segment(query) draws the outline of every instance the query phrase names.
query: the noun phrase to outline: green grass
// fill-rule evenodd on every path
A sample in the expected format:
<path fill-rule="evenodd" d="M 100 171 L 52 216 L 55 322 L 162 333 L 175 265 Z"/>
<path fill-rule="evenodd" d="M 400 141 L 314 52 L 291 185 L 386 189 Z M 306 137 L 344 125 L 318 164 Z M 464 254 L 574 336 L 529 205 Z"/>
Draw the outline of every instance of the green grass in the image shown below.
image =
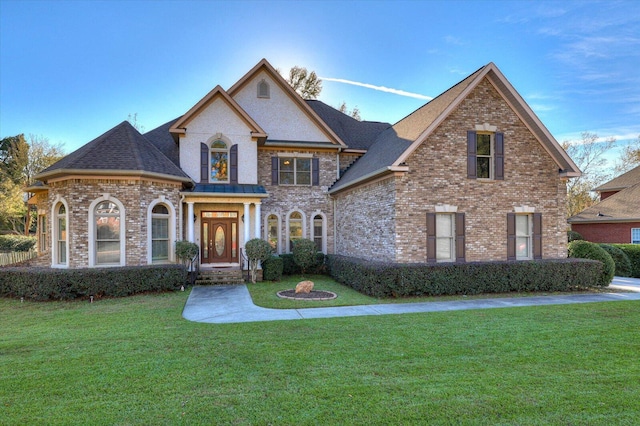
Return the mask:
<path fill-rule="evenodd" d="M 139 425 L 171 424 L 288 425 L 340 424 L 587 425 L 639 425 L 640 419 L 640 301 L 451 312 L 218 325 L 193 323 L 180 318 L 188 292 L 83 302 L 24 303 L 0 298 L 0 425 L 44 424 Z"/>

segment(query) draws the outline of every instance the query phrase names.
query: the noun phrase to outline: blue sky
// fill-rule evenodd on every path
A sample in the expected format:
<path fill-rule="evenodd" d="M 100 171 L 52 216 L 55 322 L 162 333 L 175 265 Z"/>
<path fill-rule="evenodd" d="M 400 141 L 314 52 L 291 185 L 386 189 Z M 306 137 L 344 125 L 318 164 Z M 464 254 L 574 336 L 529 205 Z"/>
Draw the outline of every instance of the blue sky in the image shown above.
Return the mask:
<path fill-rule="evenodd" d="M 65 152 L 71 152 L 134 114 L 147 131 L 183 114 L 217 84 L 227 89 L 263 57 L 285 72 L 294 65 L 305 66 L 325 79 L 320 100 L 336 107 L 344 100 L 350 108 L 357 106 L 365 120 L 395 122 L 489 62 L 496 64 L 559 141 L 579 139 L 583 130 L 618 139 L 619 147 L 640 135 L 640 2 L 628 1 L 376 1 L 106 1 L 28 1 L 0 0 L 0 138 L 21 133 L 45 136 L 53 143 L 64 143 Z M 379 88 L 395 89 L 400 95 Z"/>

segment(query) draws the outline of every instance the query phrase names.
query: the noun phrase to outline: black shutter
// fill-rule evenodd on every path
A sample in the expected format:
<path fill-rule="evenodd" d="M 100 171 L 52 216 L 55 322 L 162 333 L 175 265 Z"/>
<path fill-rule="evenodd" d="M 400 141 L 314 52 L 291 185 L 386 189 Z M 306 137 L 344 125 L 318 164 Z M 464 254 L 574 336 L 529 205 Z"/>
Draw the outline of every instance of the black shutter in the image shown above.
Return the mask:
<path fill-rule="evenodd" d="M 476 161 L 477 149 L 477 140 L 475 131 L 467 131 L 467 177 L 471 179 L 477 179 L 477 165 Z"/>
<path fill-rule="evenodd" d="M 236 144 L 231 147 L 230 152 L 230 184 L 238 184 L 238 145 Z"/>
<path fill-rule="evenodd" d="M 436 213 L 427 213 L 427 263 L 436 263 Z"/>
<path fill-rule="evenodd" d="M 533 259 L 542 259 L 542 213 L 534 213 L 533 216 Z"/>
<path fill-rule="evenodd" d="M 312 158 L 312 185 L 314 186 L 318 186 L 319 184 L 319 158 Z"/>
<path fill-rule="evenodd" d="M 499 180 L 504 180 L 504 133 L 496 133 L 495 135 L 494 148 L 495 146 L 494 165 L 494 179 Z"/>
<path fill-rule="evenodd" d="M 278 185 L 279 180 L 278 177 L 279 158 L 277 157 L 271 157 L 271 169 L 272 185 Z"/>
<path fill-rule="evenodd" d="M 209 148 L 205 143 L 201 143 L 201 152 L 200 150 L 201 158 L 201 165 L 200 163 L 201 171 L 201 177 L 200 179 L 201 183 L 209 183 Z"/>
<path fill-rule="evenodd" d="M 455 241 L 456 251 L 456 262 L 465 262 L 465 213 L 456 213 L 455 218 L 455 227 L 456 237 Z"/>
<path fill-rule="evenodd" d="M 516 217 L 515 213 L 508 213 L 507 216 L 507 260 L 516 260 Z"/>

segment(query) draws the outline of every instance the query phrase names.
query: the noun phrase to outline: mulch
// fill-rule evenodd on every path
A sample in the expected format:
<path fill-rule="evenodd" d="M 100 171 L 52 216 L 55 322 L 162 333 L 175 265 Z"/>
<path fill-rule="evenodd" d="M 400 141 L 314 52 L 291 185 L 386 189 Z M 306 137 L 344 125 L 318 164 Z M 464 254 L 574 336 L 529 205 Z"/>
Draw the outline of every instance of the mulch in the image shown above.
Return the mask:
<path fill-rule="evenodd" d="M 313 290 L 309 293 L 295 293 L 295 289 L 290 289 L 277 292 L 278 297 L 289 299 L 298 300 L 329 300 L 334 299 L 338 296 L 334 293 L 329 291 Z"/>

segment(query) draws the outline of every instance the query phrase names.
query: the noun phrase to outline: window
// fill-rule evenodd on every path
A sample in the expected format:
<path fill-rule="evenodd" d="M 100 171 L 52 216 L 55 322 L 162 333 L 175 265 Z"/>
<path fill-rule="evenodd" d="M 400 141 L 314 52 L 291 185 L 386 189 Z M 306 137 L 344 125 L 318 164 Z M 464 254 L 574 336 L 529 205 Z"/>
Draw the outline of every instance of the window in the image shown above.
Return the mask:
<path fill-rule="evenodd" d="M 445 261 L 454 261 L 454 249 L 455 223 L 453 214 L 436 214 L 436 259 L 438 262 Z"/>
<path fill-rule="evenodd" d="M 288 232 L 289 248 L 289 252 L 293 252 L 293 247 L 296 241 L 303 238 L 303 215 L 299 212 L 294 212 L 290 214 L 288 222 Z"/>
<path fill-rule="evenodd" d="M 151 236 L 152 242 L 151 246 L 152 252 L 152 262 L 159 262 L 169 260 L 170 241 L 169 236 L 169 224 L 170 214 L 168 208 L 163 204 L 156 204 L 152 210 L 152 217 Z"/>
<path fill-rule="evenodd" d="M 516 240 L 516 260 L 532 259 L 531 253 L 532 251 L 531 243 L 532 239 L 532 234 L 531 215 L 524 215 L 520 214 L 515 216 Z"/>
<path fill-rule="evenodd" d="M 313 223 L 312 227 L 313 231 L 313 240 L 316 246 L 316 250 L 319 252 L 324 252 L 324 218 L 318 214 L 313 217 Z"/>
<path fill-rule="evenodd" d="M 268 83 L 263 79 L 258 83 L 257 90 L 257 97 L 260 98 L 270 98 L 270 88 Z"/>
<path fill-rule="evenodd" d="M 634 244 L 640 244 L 640 228 L 632 228 L 631 231 L 631 243 Z"/>
<path fill-rule="evenodd" d="M 64 204 L 60 204 L 57 210 L 56 221 L 56 244 L 55 261 L 57 265 L 67 265 L 67 216 L 66 209 Z"/>
<path fill-rule="evenodd" d="M 467 131 L 467 174 L 469 179 L 487 179 L 504 180 L 504 133 Z M 495 126 L 488 126 L 493 128 Z"/>
<path fill-rule="evenodd" d="M 38 249 L 39 253 L 44 253 L 47 249 L 47 215 L 38 215 L 38 221 L 39 225 L 38 226 L 39 233 L 38 242 Z"/>
<path fill-rule="evenodd" d="M 221 140 L 215 140 L 210 147 L 210 172 L 209 181 L 214 183 L 217 182 L 229 182 L 228 167 L 228 160 L 229 154 L 227 146 L 225 142 Z"/>
<path fill-rule="evenodd" d="M 286 185 L 315 186 L 319 185 L 319 159 L 308 157 L 272 157 L 272 185 Z"/>
<path fill-rule="evenodd" d="M 267 227 L 266 225 L 267 233 L 267 240 L 272 248 L 272 252 L 277 254 L 279 252 L 279 248 L 278 244 L 279 240 L 279 218 L 274 214 L 270 214 L 267 218 Z"/>
<path fill-rule="evenodd" d="M 103 201 L 98 203 L 94 210 L 95 236 L 95 264 L 100 265 L 121 264 L 121 224 L 120 209 L 114 202 L 108 201 Z"/>
<path fill-rule="evenodd" d="M 507 260 L 542 259 L 542 215 L 539 213 L 531 213 L 527 214 L 517 213 L 507 213 Z"/>

